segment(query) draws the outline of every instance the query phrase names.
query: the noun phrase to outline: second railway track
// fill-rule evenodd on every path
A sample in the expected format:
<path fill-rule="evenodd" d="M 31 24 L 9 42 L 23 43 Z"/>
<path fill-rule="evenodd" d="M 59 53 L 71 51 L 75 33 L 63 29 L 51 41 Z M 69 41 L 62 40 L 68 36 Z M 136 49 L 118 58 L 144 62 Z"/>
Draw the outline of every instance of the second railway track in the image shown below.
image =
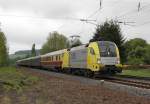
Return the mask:
<path fill-rule="evenodd" d="M 130 86 L 138 87 L 139 88 L 150 89 L 150 81 L 145 80 L 147 81 L 141 80 L 139 80 L 135 79 L 137 80 L 130 78 L 131 79 L 127 78 L 113 77 L 109 77 L 111 76 L 107 77 L 103 77 L 99 79 L 103 79 L 103 80 L 115 83 L 117 83 Z"/>

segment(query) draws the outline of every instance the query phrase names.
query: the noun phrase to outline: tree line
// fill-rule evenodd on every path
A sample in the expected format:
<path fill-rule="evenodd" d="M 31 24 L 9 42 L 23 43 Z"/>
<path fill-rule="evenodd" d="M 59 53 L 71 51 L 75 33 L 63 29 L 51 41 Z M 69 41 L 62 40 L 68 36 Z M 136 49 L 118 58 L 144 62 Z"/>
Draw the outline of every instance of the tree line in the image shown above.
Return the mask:
<path fill-rule="evenodd" d="M 120 52 L 121 62 L 124 64 L 150 64 L 150 44 L 143 39 L 139 38 L 132 39 L 128 40 L 126 40 L 121 31 L 120 25 L 119 25 L 117 21 L 109 20 L 111 21 L 106 21 L 102 24 L 98 25 L 92 38 L 89 42 L 105 40 L 103 41 L 111 41 L 115 43 L 118 47 Z M 74 40 L 74 42 L 71 42 L 66 36 L 55 31 L 56 32 L 51 32 L 48 36 L 46 41 L 42 46 L 41 50 L 41 54 L 43 54 L 59 50 L 67 48 L 69 48 L 81 45 L 83 43 L 78 39 Z M 7 44 L 7 40 L 3 32 L 0 32 L 0 67 L 3 66 L 8 65 L 9 61 L 8 49 Z M 35 44 L 33 44 L 31 50 L 31 55 L 27 56 L 29 57 L 33 57 L 37 55 L 36 54 Z M 17 60 L 16 58 L 15 62 Z"/>
<path fill-rule="evenodd" d="M 8 64 L 9 58 L 8 60 L 9 56 L 8 58 L 8 52 L 7 41 L 5 36 L 3 32 L 0 32 L 0 67 L 7 65 L 8 65 Z"/>
<path fill-rule="evenodd" d="M 59 50 L 73 47 L 81 45 L 82 43 L 79 39 L 75 39 L 73 42 L 69 40 L 66 36 L 55 31 L 51 33 L 50 33 L 48 37 L 47 36 L 47 40 L 43 45 L 41 50 L 41 54 L 43 54 Z"/>

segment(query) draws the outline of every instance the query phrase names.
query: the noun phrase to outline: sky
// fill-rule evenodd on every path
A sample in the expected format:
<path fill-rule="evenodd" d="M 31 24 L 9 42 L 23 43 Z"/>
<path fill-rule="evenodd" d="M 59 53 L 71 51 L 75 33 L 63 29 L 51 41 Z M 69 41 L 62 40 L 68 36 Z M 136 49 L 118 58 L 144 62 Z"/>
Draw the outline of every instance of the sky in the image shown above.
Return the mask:
<path fill-rule="evenodd" d="M 5 34 L 7 38 L 9 49 L 9 53 L 13 53 L 19 50 L 30 50 L 34 42 L 37 49 L 40 49 L 42 45 L 46 42 L 46 38 L 47 38 L 50 32 L 57 31 L 62 34 L 69 38 L 70 36 L 75 35 L 79 35 L 82 42 L 87 43 L 92 37 L 95 31 L 96 26 L 92 24 L 77 20 L 82 19 L 97 20 L 91 23 L 101 24 L 107 20 L 114 19 L 125 23 L 120 24 L 121 29 L 122 33 L 127 40 L 135 38 L 142 38 L 146 40 L 150 44 L 150 28 L 149 30 L 150 24 L 150 0 L 6 0 L 0 0 L 0 17 L 1 29 Z M 100 7 L 100 1 L 102 2 Z M 139 6 L 139 11 L 137 10 Z M 140 2 L 140 7 L 139 5 Z"/>

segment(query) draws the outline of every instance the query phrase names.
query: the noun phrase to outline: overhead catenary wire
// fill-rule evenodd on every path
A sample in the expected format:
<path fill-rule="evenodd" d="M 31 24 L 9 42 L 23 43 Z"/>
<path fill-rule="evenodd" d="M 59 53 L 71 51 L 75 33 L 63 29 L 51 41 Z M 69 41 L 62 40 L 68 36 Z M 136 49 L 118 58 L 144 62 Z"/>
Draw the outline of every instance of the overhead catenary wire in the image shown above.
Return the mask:
<path fill-rule="evenodd" d="M 100 8 L 98 9 L 87 17 L 88 18 L 90 18 L 97 14 L 100 10 Z"/>
<path fill-rule="evenodd" d="M 145 25 L 150 24 L 150 21 L 146 21 L 146 22 L 136 25 L 136 27 L 144 26 Z"/>
<path fill-rule="evenodd" d="M 99 1 L 99 8 L 88 16 L 87 19 L 88 19 L 94 16 L 101 11 L 102 7 L 102 2 L 104 1 L 100 0 Z"/>
<path fill-rule="evenodd" d="M 131 15 L 129 14 L 137 13 L 145 9 L 150 6 L 150 4 L 144 5 L 146 6 L 141 7 L 141 2 L 139 6 L 138 4 L 138 10 L 137 8 L 127 12 L 119 16 L 116 17 L 119 18 L 129 15 L 127 16 Z"/>

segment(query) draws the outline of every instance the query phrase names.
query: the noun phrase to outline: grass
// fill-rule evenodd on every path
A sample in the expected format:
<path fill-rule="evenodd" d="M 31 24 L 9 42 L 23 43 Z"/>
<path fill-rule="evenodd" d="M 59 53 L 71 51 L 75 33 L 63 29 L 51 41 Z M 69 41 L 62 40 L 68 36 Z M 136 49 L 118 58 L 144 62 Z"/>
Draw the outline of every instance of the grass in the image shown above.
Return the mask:
<path fill-rule="evenodd" d="M 124 69 L 121 75 L 128 75 L 132 76 L 145 77 L 150 77 L 150 69 L 141 69 L 135 68 L 137 69 Z"/>
<path fill-rule="evenodd" d="M 34 76 L 28 75 L 20 71 L 14 67 L 1 67 L 0 70 L 0 87 L 2 84 L 2 87 L 8 91 L 11 90 L 21 91 L 23 88 L 34 84 L 38 82 L 39 78 Z"/>

